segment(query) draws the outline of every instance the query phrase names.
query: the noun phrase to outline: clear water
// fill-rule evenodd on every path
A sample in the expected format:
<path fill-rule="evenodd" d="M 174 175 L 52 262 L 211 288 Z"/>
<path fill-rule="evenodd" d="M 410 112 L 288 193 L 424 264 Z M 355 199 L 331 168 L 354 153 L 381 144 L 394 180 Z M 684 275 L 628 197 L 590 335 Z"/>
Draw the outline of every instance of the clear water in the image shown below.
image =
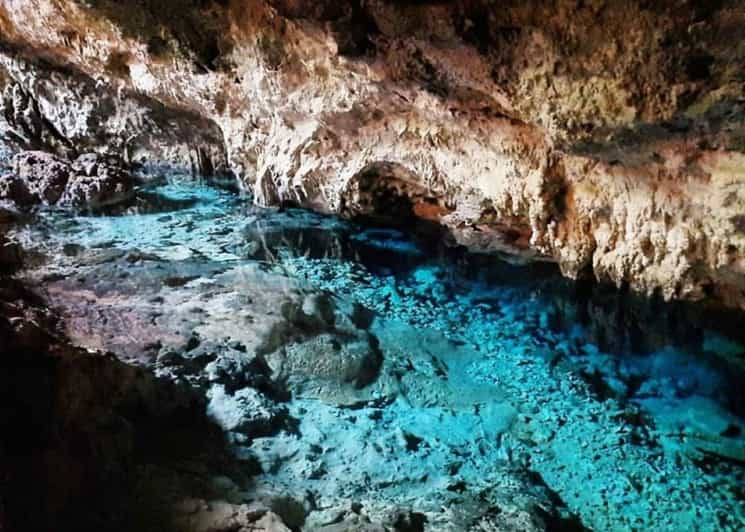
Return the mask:
<path fill-rule="evenodd" d="M 406 384 L 385 403 L 357 405 L 351 420 L 348 406 L 315 397 L 295 397 L 288 408 L 300 419 L 303 437 L 322 438 L 333 452 L 327 455 L 324 476 L 299 474 L 297 460 L 288 460 L 261 477 L 256 488 L 290 493 L 313 492 L 317 500 L 355 498 L 373 506 L 387 500 L 426 512 L 432 529 L 463 529 L 471 524 L 474 492 L 482 493 L 485 508 L 500 498 L 488 490 L 503 485 L 504 471 L 517 468 L 539 477 L 586 527 L 601 530 L 745 530 L 745 315 L 707 312 L 695 306 L 662 304 L 606 288 L 568 282 L 549 264 L 513 265 L 496 257 L 474 255 L 420 239 L 401 229 L 365 226 L 298 210 L 260 210 L 230 191 L 175 181 L 143 193 L 137 204 L 122 212 L 76 217 L 50 211 L 23 233 L 27 245 L 45 257 L 36 273 L 50 285 L 74 271 L 94 271 L 96 264 L 80 264 L 81 250 L 137 251 L 188 273 L 177 290 L 198 290 L 202 283 L 257 267 L 304 293 L 326 292 L 343 302 L 359 304 L 375 313 L 371 331 L 379 338 L 392 371 L 409 372 L 398 380 Z M 427 452 L 391 449 L 383 460 L 360 440 L 402 429 L 431 444 Z M 155 265 L 131 271 L 118 288 L 95 286 L 104 294 L 160 293 L 169 289 L 152 282 Z M 250 442 L 237 442 L 238 452 L 254 453 L 262 459 L 283 449 L 303 449 L 297 435 L 283 434 Z M 279 285 L 250 279 L 242 294 L 276 290 Z M 455 476 L 451 470 L 453 453 L 465 456 Z M 407 353 L 388 356 L 387 345 Z"/>

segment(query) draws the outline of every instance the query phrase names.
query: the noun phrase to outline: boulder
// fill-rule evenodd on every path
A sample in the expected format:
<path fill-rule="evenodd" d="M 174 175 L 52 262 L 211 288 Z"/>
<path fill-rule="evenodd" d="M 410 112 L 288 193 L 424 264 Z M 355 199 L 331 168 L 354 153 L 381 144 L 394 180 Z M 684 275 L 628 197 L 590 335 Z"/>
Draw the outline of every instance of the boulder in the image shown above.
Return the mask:
<path fill-rule="evenodd" d="M 371 335 L 361 334 L 351 339 L 329 333 L 317 335 L 303 342 L 287 344 L 284 348 L 266 356 L 277 380 L 286 381 L 294 391 L 343 387 L 360 389 L 372 383 L 377 377 L 383 362 L 383 356 L 375 340 Z"/>
<path fill-rule="evenodd" d="M 77 209 L 96 209 L 120 203 L 133 197 L 137 181 L 118 158 L 94 153 L 86 153 L 80 156 L 72 163 L 48 153 L 39 151 L 27 151 L 16 154 L 13 159 L 12 173 L 0 176 L 0 200 L 10 200 L 18 207 L 27 208 L 40 204 L 51 205 L 56 204 Z"/>
<path fill-rule="evenodd" d="M 273 381 L 285 383 L 291 393 L 306 398 L 317 398 L 337 404 L 349 404 L 368 399 L 372 391 L 369 386 L 377 381 L 385 358 L 379 347 L 378 339 L 363 327 L 369 326 L 369 320 L 359 317 L 360 311 L 354 307 L 348 308 L 340 301 L 327 294 L 311 294 L 299 300 L 286 300 L 280 306 L 280 313 L 283 319 L 266 332 L 261 344 L 255 352 L 268 363 Z"/>
<path fill-rule="evenodd" d="M 70 180 L 60 200 L 60 205 L 81 209 L 96 209 L 124 202 L 132 197 L 135 191 L 136 181 L 132 176 L 116 159 L 108 158 L 92 153 L 88 153 L 80 156 L 72 165 L 74 176 Z"/>
<path fill-rule="evenodd" d="M 13 174 L 7 174 L 0 177 L 0 199 L 11 201 L 15 205 L 22 208 L 29 207 L 38 203 L 38 199 L 35 195 L 31 193 L 25 181 L 18 176 Z"/>
<path fill-rule="evenodd" d="M 286 420 L 288 413 L 286 408 L 272 401 L 256 390 L 248 387 L 237 391 L 233 394 L 227 393 L 224 386 L 218 384 L 211 387 L 207 394 L 209 401 L 207 409 L 208 416 L 227 432 L 236 432 L 251 438 L 270 435 L 280 429 Z"/>
<path fill-rule="evenodd" d="M 24 185 L 36 202 L 49 205 L 56 204 L 64 192 L 71 173 L 71 167 L 68 162 L 51 154 L 40 151 L 27 151 L 16 154 L 13 159 L 13 172 Z M 16 187 L 20 186 L 16 183 Z"/>
<path fill-rule="evenodd" d="M 128 178 L 122 179 L 122 175 L 107 172 L 102 175 L 92 176 L 76 176 L 71 181 L 60 201 L 60 205 L 80 209 L 96 209 L 121 203 L 131 198 L 134 193 L 134 182 Z"/>

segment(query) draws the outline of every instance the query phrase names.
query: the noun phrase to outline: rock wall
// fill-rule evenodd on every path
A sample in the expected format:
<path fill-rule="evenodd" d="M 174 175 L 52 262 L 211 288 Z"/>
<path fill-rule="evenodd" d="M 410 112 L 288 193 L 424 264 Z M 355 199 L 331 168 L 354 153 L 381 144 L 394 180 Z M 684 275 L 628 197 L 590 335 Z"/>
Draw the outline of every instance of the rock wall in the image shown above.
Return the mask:
<path fill-rule="evenodd" d="M 4 114 L 0 121 L 0 133 L 13 144 L 25 149 L 47 149 L 73 159 L 83 152 L 96 151 L 115 156 L 129 162 L 143 165 L 146 172 L 165 167 L 174 167 L 199 175 L 211 176 L 227 172 L 227 164 L 221 131 L 215 123 L 198 115 L 170 109 L 152 99 L 121 90 L 116 91 L 82 72 L 52 64 L 37 58 L 32 59 L 12 49 L 0 54 L 0 84 Z"/>
<path fill-rule="evenodd" d="M 745 88 L 745 9 L 738 1 L 582 2 L 571 0 L 493 3 L 485 0 L 433 1 L 169 0 L 120 3 L 109 0 L 0 0 L 0 36 L 6 81 L 6 119 L 18 126 L 17 92 L 34 103 L 31 112 L 62 137 L 51 144 L 120 144 L 130 130 L 148 138 L 134 151 L 148 157 L 186 161 L 191 154 L 215 167 L 223 149 L 228 165 L 261 204 L 292 203 L 326 212 L 400 218 L 401 209 L 447 226 L 458 241 L 478 250 L 506 249 L 523 256 L 555 259 L 568 277 L 593 277 L 664 298 L 709 299 L 745 309 Z"/>

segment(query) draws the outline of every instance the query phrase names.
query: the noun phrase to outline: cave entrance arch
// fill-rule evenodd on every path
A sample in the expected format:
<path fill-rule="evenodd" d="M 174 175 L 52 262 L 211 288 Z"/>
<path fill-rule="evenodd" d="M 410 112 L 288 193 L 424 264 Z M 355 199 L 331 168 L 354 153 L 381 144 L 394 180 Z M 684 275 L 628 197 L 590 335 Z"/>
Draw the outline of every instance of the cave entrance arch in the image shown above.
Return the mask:
<path fill-rule="evenodd" d="M 419 176 L 399 163 L 384 161 L 368 164 L 351 178 L 342 193 L 340 211 L 344 217 L 363 220 L 369 223 L 404 228 L 422 227 L 428 225 L 440 226 L 441 218 L 452 211 L 447 205 L 443 194 L 431 190 L 423 184 Z"/>

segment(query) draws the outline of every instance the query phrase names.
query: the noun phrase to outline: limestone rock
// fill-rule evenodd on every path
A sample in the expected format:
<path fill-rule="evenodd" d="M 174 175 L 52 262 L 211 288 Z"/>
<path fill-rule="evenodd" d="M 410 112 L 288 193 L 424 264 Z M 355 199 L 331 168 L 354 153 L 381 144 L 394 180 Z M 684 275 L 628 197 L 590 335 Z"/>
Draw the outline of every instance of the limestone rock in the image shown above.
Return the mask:
<path fill-rule="evenodd" d="M 322 334 L 301 343 L 292 344 L 279 351 L 268 356 L 268 362 L 278 380 L 286 381 L 295 390 L 302 390 L 324 385 L 345 385 L 355 388 L 363 388 L 375 380 L 382 364 L 383 355 L 372 340 L 364 337 L 359 340 L 345 341 L 331 334 Z"/>
<path fill-rule="evenodd" d="M 170 162 L 208 174 L 228 165 L 260 205 L 292 204 L 332 213 L 428 221 L 443 224 L 459 242 L 479 250 L 507 250 L 525 257 L 556 260 L 568 277 L 589 277 L 669 299 L 711 300 L 744 309 L 745 272 L 743 83 L 745 7 L 737 3 L 696 3 L 683 9 L 673 2 L 592 3 L 558 0 L 549 7 L 539 0 L 508 6 L 486 1 L 420 2 L 314 2 L 263 0 L 249 3 L 183 1 L 174 3 L 48 0 L 25 4 L 5 0 L 0 3 L 1 66 L 4 91 L 3 129 L 14 142 L 63 153 L 112 144 L 132 162 Z"/>
<path fill-rule="evenodd" d="M 59 202 L 60 205 L 81 209 L 96 209 L 121 203 L 133 197 L 135 189 L 136 181 L 127 171 L 115 162 L 103 160 L 94 154 L 84 154 L 73 164 L 72 169 L 82 172 L 71 178 Z"/>
<path fill-rule="evenodd" d="M 191 532 L 228 532 L 232 531 L 249 532 L 290 532 L 291 529 L 287 527 L 277 514 L 257 505 L 238 505 L 223 501 L 192 500 L 183 501 L 177 509 L 175 521 L 176 529 Z"/>
<path fill-rule="evenodd" d="M 13 157 L 13 173 L 0 177 L 0 198 L 11 201 L 20 207 L 27 208 L 37 204 L 58 205 L 80 209 L 97 209 L 126 201 L 132 197 L 138 182 L 117 158 L 106 157 L 93 153 L 84 154 L 72 163 L 46 152 L 38 151 L 23 151 Z"/>
<path fill-rule="evenodd" d="M 357 325 L 365 325 L 355 318 L 354 309 L 346 309 L 337 304 L 336 300 L 327 294 L 312 294 L 299 301 L 288 300 L 282 303 L 281 310 L 284 319 L 267 332 L 264 341 L 258 350 L 266 359 L 274 380 L 285 383 L 292 392 L 308 397 L 317 397 L 340 403 L 352 402 L 360 398 L 357 392 L 375 382 L 382 366 L 384 357 L 375 336 Z"/>
<path fill-rule="evenodd" d="M 47 205 L 52 205 L 57 203 L 65 191 L 66 186 L 70 177 L 71 169 L 69 163 L 51 154 L 40 151 L 31 151 L 17 154 L 13 159 L 13 172 L 25 186 L 27 190 L 37 201 Z M 23 199 L 23 193 L 21 193 L 18 199 Z M 21 188 L 20 184 L 16 183 L 16 188 Z"/>

